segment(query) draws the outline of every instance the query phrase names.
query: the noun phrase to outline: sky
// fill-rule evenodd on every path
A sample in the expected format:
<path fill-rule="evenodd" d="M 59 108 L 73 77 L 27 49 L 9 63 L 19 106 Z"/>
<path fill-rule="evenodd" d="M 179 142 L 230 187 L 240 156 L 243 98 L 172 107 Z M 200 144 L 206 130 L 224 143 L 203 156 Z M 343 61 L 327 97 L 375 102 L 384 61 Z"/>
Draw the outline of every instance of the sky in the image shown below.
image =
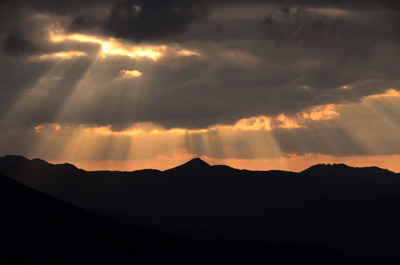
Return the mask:
<path fill-rule="evenodd" d="M 300 171 L 316 163 L 344 163 L 354 166 L 380 166 L 400 173 L 400 2 L 396 0 L 328 0 L 324 1 L 306 0 L 191 0 L 74 0 L 68 1 L 30 0 L 0 1 L 0 156 L 11 154 L 43 159 L 55 163 L 71 163 L 88 170 L 133 170 L 147 168 L 167 169 L 185 162 L 194 157 L 199 157 L 211 164 L 222 164 L 254 170 L 268 170 L 272 169 Z"/>

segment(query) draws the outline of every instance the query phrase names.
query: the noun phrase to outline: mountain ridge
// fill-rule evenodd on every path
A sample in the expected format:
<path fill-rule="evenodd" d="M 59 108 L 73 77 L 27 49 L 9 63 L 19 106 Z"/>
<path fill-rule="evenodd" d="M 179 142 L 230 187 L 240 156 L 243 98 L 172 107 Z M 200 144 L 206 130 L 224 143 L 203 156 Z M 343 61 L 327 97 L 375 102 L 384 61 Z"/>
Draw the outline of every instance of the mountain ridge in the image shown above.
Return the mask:
<path fill-rule="evenodd" d="M 201 240 L 174 237 L 158 232 L 139 227 L 119 224 L 106 217 L 90 212 L 30 188 L 7 177 L 0 175 L 0 213 L 2 217 L 2 223 L 7 229 L 0 229 L 0 264 L 7 264 L 111 264 L 124 265 L 135 263 L 144 264 L 280 264 L 284 261 L 296 260 L 297 264 L 319 264 L 325 260 L 329 260 L 329 264 L 362 264 L 367 260 L 324 248 L 297 244 L 270 244 L 259 242 L 236 242 Z"/>
<path fill-rule="evenodd" d="M 340 165 L 311 167 L 313 174 L 278 171 L 255 171 L 241 170 L 219 165 L 211 166 L 199 159 L 194 160 L 177 167 L 165 171 L 149 170 L 141 170 L 129 172 L 109 171 L 86 171 L 72 167 L 64 167 L 21 157 L 0 158 L 0 173 L 8 176 L 30 187 L 88 210 L 108 213 L 117 219 L 152 228 L 163 228 L 171 234 L 190 236 L 202 235 L 197 231 L 207 231 L 204 235 L 222 235 L 227 238 L 241 238 L 248 232 L 249 239 L 269 241 L 269 231 L 291 231 L 295 234 L 302 235 L 301 227 L 313 227 L 313 220 L 322 220 L 326 223 L 320 229 L 333 229 L 342 236 L 347 233 L 352 236 L 347 240 L 353 244 L 343 244 L 343 250 L 361 255 L 371 253 L 375 255 L 400 254 L 391 248 L 391 253 L 372 242 L 373 250 L 364 242 L 356 238 L 358 234 L 370 234 L 366 226 L 360 229 L 357 225 L 361 220 L 355 215 L 347 215 L 346 211 L 356 211 L 359 202 L 364 202 L 362 207 L 367 210 L 362 212 L 365 219 L 377 220 L 373 228 L 374 242 L 387 241 L 395 234 L 400 234 L 400 227 L 389 225 L 380 209 L 395 213 L 400 212 L 400 179 L 398 174 L 388 171 L 374 168 L 360 169 Z M 308 241 L 301 242 L 305 237 L 287 237 L 284 242 L 290 243 L 289 239 L 298 240 L 302 243 L 320 244 L 326 241 L 327 246 L 340 246 L 340 243 L 325 239 L 322 235 L 336 235 L 325 230 L 320 233 L 315 232 Z M 315 202 L 323 200 L 328 201 L 332 212 L 328 214 L 320 211 L 321 205 Z M 326 216 L 341 216 L 349 222 L 339 222 Z M 391 215 L 391 220 L 400 223 L 400 215 Z M 342 168 L 347 169 L 336 174 L 333 169 Z M 379 226 L 385 227 L 384 233 L 379 233 Z M 400 248 L 400 242 L 395 241 L 394 246 Z M 279 242 L 279 232 L 273 242 Z M 302 214 L 298 209 L 306 209 Z M 293 215 L 297 218 L 287 218 Z M 271 227 L 265 228 L 266 223 Z M 374 173 L 368 175 L 369 170 Z M 353 231 L 359 231 L 357 235 Z"/>
<path fill-rule="evenodd" d="M 349 166 L 343 163 L 318 163 L 307 168 L 301 171 L 294 173 L 300 173 L 310 175 L 322 175 L 316 172 L 321 169 L 329 170 L 331 175 L 341 171 L 335 169 L 341 169 L 346 174 L 350 174 L 342 169 L 359 170 L 373 170 L 380 171 L 386 173 L 392 173 L 400 176 L 400 173 L 394 172 L 390 170 L 378 167 L 379 166 L 357 167 Z M 103 170 L 87 171 L 83 169 L 79 168 L 74 165 L 70 163 L 61 163 L 55 164 L 51 163 L 39 158 L 29 159 L 21 155 L 7 155 L 0 157 L 0 161 L 3 160 L 7 160 L 7 162 L 22 162 L 35 161 L 40 163 L 45 164 L 56 166 L 67 166 L 71 167 L 88 172 L 98 172 L 102 171 L 113 172 L 131 172 L 147 170 L 154 170 L 158 171 L 160 170 L 149 168 L 145 168 L 133 171 Z M 269 170 L 260 170 L 238 169 L 225 165 L 211 165 L 206 162 L 200 158 L 196 157 L 182 164 L 172 168 L 163 171 L 168 171 L 173 169 L 182 168 L 186 168 L 203 169 L 213 167 L 226 167 L 238 170 L 257 172 L 275 171 L 282 172 L 291 172 L 293 171 L 271 169 Z M 326 172 L 325 175 L 329 175 Z M 333 173 L 331 173 L 333 168 Z"/>
<path fill-rule="evenodd" d="M 361 177 L 369 181 L 384 181 L 381 183 L 388 184 L 392 184 L 397 183 L 400 178 L 400 173 L 396 173 L 389 170 L 380 168 L 376 166 L 364 167 L 352 167 L 342 163 L 338 164 L 317 164 L 310 167 L 298 173 L 307 175 L 318 176 L 354 176 Z M 386 179 L 373 179 L 377 175 L 386 177 Z"/>

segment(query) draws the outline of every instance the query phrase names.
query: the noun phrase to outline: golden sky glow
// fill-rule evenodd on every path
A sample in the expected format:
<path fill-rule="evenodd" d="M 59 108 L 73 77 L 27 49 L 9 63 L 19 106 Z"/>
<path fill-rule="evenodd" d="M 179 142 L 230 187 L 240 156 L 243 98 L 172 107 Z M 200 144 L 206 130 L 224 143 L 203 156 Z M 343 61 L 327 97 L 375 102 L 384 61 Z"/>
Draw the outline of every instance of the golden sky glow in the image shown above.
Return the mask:
<path fill-rule="evenodd" d="M 298 128 L 305 126 L 307 122 L 312 121 L 317 121 L 330 120 L 335 118 L 339 116 L 337 110 L 339 106 L 332 104 L 327 105 L 323 105 L 310 108 L 298 114 L 294 117 L 288 117 L 283 114 L 279 115 L 274 122 L 276 124 L 275 127 L 287 129 Z"/>
<path fill-rule="evenodd" d="M 87 54 L 83 52 L 73 51 L 69 51 L 71 52 L 62 52 L 47 54 L 42 55 L 38 56 L 34 56 L 30 58 L 30 59 L 34 61 L 36 60 L 40 61 L 41 60 L 63 59 L 71 59 L 75 57 L 86 56 L 87 56 Z"/>
<path fill-rule="evenodd" d="M 256 117 L 240 120 L 234 126 L 218 125 L 200 130 L 191 130 L 178 128 L 167 130 L 148 122 L 136 124 L 124 131 L 112 131 L 111 126 L 93 127 L 82 125 L 77 127 L 65 126 L 58 124 L 45 124 L 39 125 L 34 128 L 39 140 L 31 151 L 31 156 L 37 156 L 41 157 L 56 150 L 64 150 L 56 155 L 57 159 L 52 161 L 68 161 L 88 170 L 112 169 L 129 170 L 144 168 L 155 168 L 163 170 L 180 164 L 194 157 L 199 156 L 196 150 L 202 150 L 202 158 L 211 164 L 226 164 L 236 168 L 244 168 L 256 170 L 275 169 L 299 171 L 316 163 L 346 163 L 353 166 L 366 166 L 371 163 L 400 172 L 400 167 L 395 162 L 399 155 L 381 156 L 349 156 L 337 157 L 329 155 L 313 154 L 300 155 L 283 153 L 272 133 L 276 128 L 287 130 L 292 130 L 307 126 L 307 121 L 335 120 L 341 117 L 340 112 L 344 115 L 354 114 L 353 108 L 347 105 L 337 106 L 331 104 L 311 108 L 298 114 L 295 118 L 288 118 L 282 114 L 276 117 Z M 388 100 L 398 98 L 400 93 L 390 90 L 378 96 L 367 97 L 360 103 L 355 103 L 358 109 L 367 108 L 371 110 L 381 99 Z M 369 141 L 368 136 L 362 133 L 363 127 L 358 128 L 347 127 L 345 122 L 343 125 L 356 142 L 365 148 L 375 148 L 374 143 Z M 383 129 L 393 126 L 387 121 L 382 121 Z M 243 159 L 238 158 L 245 152 L 249 158 Z M 350 123 L 354 123 L 353 119 L 348 121 Z"/>
<path fill-rule="evenodd" d="M 318 163 L 343 163 L 355 167 L 368 167 L 372 165 L 387 169 L 396 172 L 400 172 L 400 166 L 398 163 L 400 155 L 380 156 L 359 156 L 337 157 L 314 154 L 308 154 L 304 156 L 296 156 L 271 159 L 215 159 L 204 156 L 200 158 L 212 165 L 227 165 L 237 169 L 258 170 L 284 170 L 296 172 L 302 171 L 309 167 Z M 117 171 L 131 171 L 151 168 L 154 169 L 165 170 L 182 164 L 197 156 L 182 151 L 168 156 L 158 156 L 151 159 L 119 160 L 108 160 L 96 161 L 92 160 L 78 161 L 70 160 L 69 162 L 80 168 L 90 171 L 106 170 Z M 61 162 L 56 160 L 51 162 L 56 164 Z"/>
<path fill-rule="evenodd" d="M 395 90 L 396 89 L 390 89 L 388 90 L 383 94 L 374 95 L 364 98 L 364 101 L 367 101 L 372 98 L 389 97 L 400 97 L 400 92 Z"/>
<path fill-rule="evenodd" d="M 61 126 L 57 124 L 45 124 L 43 125 L 39 125 L 34 128 L 37 133 L 41 133 L 45 130 L 49 128 L 50 128 L 56 131 L 56 132 L 60 130 L 61 128 Z"/>
<path fill-rule="evenodd" d="M 179 47 L 169 47 L 165 45 L 161 45 L 157 46 L 153 45 L 134 45 L 122 42 L 114 38 L 103 38 L 99 37 L 80 34 L 67 34 L 62 32 L 56 32 L 50 31 L 49 34 L 50 42 L 58 43 L 70 40 L 86 43 L 96 43 L 101 45 L 101 52 L 100 56 L 105 57 L 109 55 L 114 55 L 127 56 L 131 58 L 135 58 L 146 57 L 151 59 L 155 61 L 160 57 L 167 53 L 178 56 L 200 56 L 200 54 L 196 52 L 178 48 Z"/>

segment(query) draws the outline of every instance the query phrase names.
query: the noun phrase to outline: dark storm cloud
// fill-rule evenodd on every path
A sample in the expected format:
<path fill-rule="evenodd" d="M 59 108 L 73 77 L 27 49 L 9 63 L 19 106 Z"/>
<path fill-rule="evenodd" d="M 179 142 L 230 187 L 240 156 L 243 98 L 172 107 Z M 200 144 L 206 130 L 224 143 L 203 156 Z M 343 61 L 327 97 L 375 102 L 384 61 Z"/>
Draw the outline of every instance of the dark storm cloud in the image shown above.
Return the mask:
<path fill-rule="evenodd" d="M 341 39 L 340 28 L 340 20 L 327 18 L 320 15 L 316 15 L 309 11 L 306 11 L 302 8 L 298 8 L 292 9 L 284 5 L 281 9 L 270 14 L 268 16 L 265 20 L 261 22 L 261 26 L 265 28 L 265 35 L 267 39 L 272 41 L 277 45 L 298 44 L 303 45 L 307 45 L 311 42 L 320 40 L 335 41 Z"/>
<path fill-rule="evenodd" d="M 41 34 L 37 35 L 35 40 L 31 40 L 30 35 L 26 34 L 25 35 L 19 31 L 11 30 L 7 36 L 4 39 L 2 43 L 1 50 L 4 53 L 15 57 L 22 58 L 28 58 L 33 56 L 37 56 L 61 52 L 67 52 L 72 51 L 79 52 L 83 52 L 90 56 L 91 55 L 97 55 L 101 46 L 97 43 L 83 43 L 76 41 L 68 41 L 57 43 L 50 42 L 46 34 Z"/>
<path fill-rule="evenodd" d="M 322 1 L 318 0 L 265 0 L 251 0 L 247 1 L 239 0 L 222 0 L 218 2 L 227 3 L 241 3 L 245 2 L 262 3 L 267 3 L 279 5 L 283 6 L 283 9 L 287 9 L 288 6 L 295 5 L 299 5 L 309 7 L 334 7 L 346 9 L 371 9 L 382 8 L 395 9 L 399 10 L 400 6 L 399 2 L 395 0 L 382 0 L 384 1 L 376 0 L 367 0 L 363 1 L 359 0 L 326 0 Z"/>
<path fill-rule="evenodd" d="M 392 9 L 400 9 L 400 3 L 396 0 L 366 0 L 362 1 L 358 0 L 327 0 L 323 1 L 315 0 L 287 0 L 283 1 L 279 0 L 209 0 L 208 2 L 215 4 L 219 4 L 252 3 L 262 3 L 282 5 L 287 6 L 294 5 L 298 5 L 322 7 L 335 7 L 349 9 L 375 9 L 378 7 Z M 110 5 L 122 1 L 116 0 L 72 0 L 64 2 L 57 2 L 49 0 L 15 0 L 11 2 L 19 6 L 24 5 L 40 9 L 61 13 L 71 12 L 71 10 L 81 10 L 96 7 L 96 6 L 106 4 Z M 159 3 L 164 2 L 171 4 L 175 4 L 179 2 L 183 3 L 183 1 L 170 1 L 158 1 Z M 0 5 L 6 5 L 10 4 L 10 1 L 0 0 Z M 199 3 L 204 2 L 204 0 L 190 1 Z M 156 1 L 148 1 L 151 2 L 156 3 Z"/>
<path fill-rule="evenodd" d="M 44 12 L 49 12 L 62 15 L 85 11 L 89 9 L 93 9 L 100 6 L 106 6 L 111 4 L 116 1 L 110 0 L 75 0 L 63 1 L 41 0 L 15 0 L 13 1 L 0 1 L 0 4 L 3 8 L 2 12 L 6 13 L 10 10 L 16 8 L 22 8 L 31 9 L 31 12 L 37 12 L 35 11 Z"/>
<path fill-rule="evenodd" d="M 199 0 L 195 1 L 173 0 L 164 1 L 158 0 L 109 0 L 97 1 L 91 0 L 60 2 L 41 0 L 32 1 L 18 0 L 8 4 L 4 1 L 2 11 L 3 17 L 13 12 L 43 12 L 60 15 L 66 18 L 64 23 L 69 24 L 68 29 L 74 32 L 81 32 L 93 30 L 102 30 L 104 34 L 119 38 L 125 38 L 137 41 L 150 41 L 174 36 L 185 31 L 194 22 L 203 19 L 218 6 L 251 3 L 271 4 L 275 6 L 274 15 L 282 15 L 287 21 L 277 21 L 275 17 L 265 13 L 263 24 L 267 37 L 280 44 L 286 42 L 303 43 L 324 38 L 337 38 L 340 25 L 337 20 L 329 20 L 320 16 L 311 18 L 305 8 L 310 7 L 334 7 L 352 10 L 370 10 L 381 9 L 393 11 L 399 10 L 398 1 L 379 1 L 375 0 L 363 1 L 323 1 L 303 0 L 281 1 L 267 0 L 237 1 L 227 0 L 223 1 L 211 0 Z"/>
<path fill-rule="evenodd" d="M 197 1 L 172 0 L 168 1 L 156 0 L 146 1 L 124 1 L 114 6 L 111 12 L 108 23 L 106 24 L 105 29 L 117 37 L 126 37 L 138 40 L 146 40 L 169 36 L 169 35 L 178 33 L 184 30 L 188 24 L 197 19 L 204 17 L 207 10 L 207 0 Z"/>
<path fill-rule="evenodd" d="M 190 1 L 180 0 L 123 0 L 115 3 L 112 7 L 107 18 L 97 21 L 88 14 L 82 14 L 76 17 L 69 29 L 77 31 L 99 26 L 107 33 L 118 38 L 125 38 L 137 41 L 145 41 L 163 38 L 180 33 L 185 30 L 190 23 L 199 19 L 203 18 L 206 14 L 210 5 L 211 1 L 207 0 Z"/>
<path fill-rule="evenodd" d="M 212 0 L 199 0 L 195 1 L 175 0 L 161 1 L 163 0 L 115 0 L 93 1 L 89 0 L 77 1 L 58 2 L 42 0 L 32 1 L 18 0 L 11 3 L 0 3 L 1 9 L 0 27 L 9 30 L 11 26 L 23 24 L 20 28 L 22 32 L 26 28 L 30 27 L 26 17 L 38 13 L 60 16 L 60 21 L 70 32 L 100 32 L 109 36 L 128 39 L 136 41 L 151 41 L 169 37 L 185 31 L 190 24 L 205 17 L 213 2 Z"/>
<path fill-rule="evenodd" d="M 73 109 L 80 110 L 78 114 L 66 115 L 64 120 L 56 120 L 55 115 L 89 67 L 90 59 L 80 68 L 76 64 L 73 69 L 56 77 L 62 80 L 42 105 L 30 113 L 32 123 L 65 122 L 78 124 L 111 125 L 118 130 L 129 127 L 132 123 L 150 121 L 166 127 L 203 128 L 216 124 L 234 124 L 237 120 L 254 116 L 294 115 L 306 108 L 323 104 L 342 103 L 360 100 L 364 96 L 381 93 L 390 88 L 398 88 L 399 72 L 398 60 L 400 56 L 398 30 L 399 6 L 398 1 L 293 1 L 236 1 L 131 0 L 118 1 L 75 1 L 59 3 L 39 1 L 18 1 L 7 5 L 14 7 L 7 10 L 20 14 L 14 18 L 8 14 L 9 24 L 2 23 L 3 32 L 1 36 L 3 52 L 26 57 L 35 54 L 47 54 L 65 51 L 80 51 L 90 54 L 97 54 L 101 44 L 70 41 L 51 43 L 42 30 L 54 24 L 71 32 L 92 32 L 137 42 L 165 44 L 177 43 L 182 48 L 199 52 L 200 56 L 179 57 L 167 56 L 154 61 L 146 58 L 134 59 L 121 56 L 113 56 L 98 62 L 93 72 L 85 77 L 88 85 L 86 93 L 96 95 L 84 105 L 77 101 Z M 31 72 L 23 71 L 21 77 L 14 77 L 15 91 L 27 90 L 44 72 L 36 70 Z M 122 70 L 137 70 L 144 74 L 140 78 L 114 82 Z M 47 18 L 34 23 L 21 10 L 28 14 L 43 13 L 52 18 L 44 27 Z M 267 5 L 266 12 L 254 17 L 250 16 L 258 5 Z M 11 77 L 5 77 L 2 86 L 8 89 L 4 94 L 11 93 Z M 248 4 L 253 5 L 250 15 L 243 13 L 241 7 Z M 329 7 L 349 11 L 337 15 Z M 224 11 L 226 7 L 237 10 L 234 14 Z M 12 32 L 14 23 L 18 29 L 18 34 Z M 354 89 L 343 90 L 341 86 L 348 86 Z M 327 8 L 324 12 L 317 12 L 320 7 Z M 18 73 L 18 67 L 16 62 L 14 70 Z M 30 79 L 26 83 L 18 79 Z"/>
<path fill-rule="evenodd" d="M 14 56 L 23 56 L 37 54 L 41 52 L 41 48 L 38 46 L 34 44 L 29 40 L 21 33 L 17 31 L 13 30 L 8 35 L 4 40 L 2 44 L 2 51 Z"/>

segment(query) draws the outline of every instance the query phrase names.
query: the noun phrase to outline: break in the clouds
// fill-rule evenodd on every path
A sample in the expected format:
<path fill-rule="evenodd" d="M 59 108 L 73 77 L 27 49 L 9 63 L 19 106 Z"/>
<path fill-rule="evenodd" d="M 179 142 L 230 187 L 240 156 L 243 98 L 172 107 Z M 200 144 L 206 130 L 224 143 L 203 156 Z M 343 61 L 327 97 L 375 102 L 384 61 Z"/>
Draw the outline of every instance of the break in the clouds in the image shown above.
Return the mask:
<path fill-rule="evenodd" d="M 9 136 L 12 131 L 32 133 L 40 133 L 33 128 L 47 128 L 46 124 L 57 124 L 60 131 L 84 133 L 81 126 L 97 132 L 94 128 L 106 128 L 111 133 L 131 132 L 132 128 L 140 128 L 141 132 L 187 130 L 185 141 L 174 147 L 190 153 L 212 157 L 274 157 L 284 154 L 297 154 L 318 153 L 326 155 L 354 155 L 393 154 L 393 145 L 384 141 L 382 148 L 360 148 L 370 140 L 388 138 L 386 134 L 367 126 L 369 133 L 364 135 L 351 126 L 361 126 L 363 120 L 383 118 L 387 121 L 386 130 L 396 131 L 400 117 L 394 108 L 378 108 L 378 103 L 365 109 L 370 98 L 400 90 L 400 5 L 398 1 L 315 1 L 311 0 L 273 1 L 221 1 L 205 0 L 189 1 L 175 0 L 71 1 L 59 3 L 45 0 L 29 1 L 0 1 L 0 81 L 0 117 L 1 133 Z M 244 138 L 258 139 L 269 147 L 269 151 L 254 147 L 253 139 L 247 143 Z M 203 145 L 208 136 L 211 147 L 207 151 Z M 222 134 L 231 141 L 217 141 Z M 236 132 L 235 136 L 228 134 L 226 130 Z"/>

